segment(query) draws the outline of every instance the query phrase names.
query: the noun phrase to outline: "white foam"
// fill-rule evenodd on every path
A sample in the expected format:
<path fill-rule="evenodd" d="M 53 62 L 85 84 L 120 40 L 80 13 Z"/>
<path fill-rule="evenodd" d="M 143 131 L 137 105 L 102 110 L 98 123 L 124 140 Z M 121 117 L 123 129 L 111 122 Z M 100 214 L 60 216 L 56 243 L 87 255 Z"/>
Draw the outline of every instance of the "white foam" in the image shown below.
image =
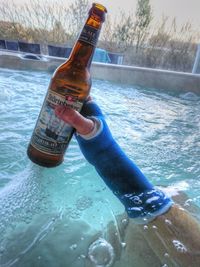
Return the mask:
<path fill-rule="evenodd" d="M 181 191 L 185 191 L 188 190 L 190 186 L 189 185 L 186 181 L 180 181 L 182 182 L 177 182 L 176 184 L 165 187 L 157 187 L 161 190 L 169 197 L 171 197 L 179 195 L 180 190 Z"/>

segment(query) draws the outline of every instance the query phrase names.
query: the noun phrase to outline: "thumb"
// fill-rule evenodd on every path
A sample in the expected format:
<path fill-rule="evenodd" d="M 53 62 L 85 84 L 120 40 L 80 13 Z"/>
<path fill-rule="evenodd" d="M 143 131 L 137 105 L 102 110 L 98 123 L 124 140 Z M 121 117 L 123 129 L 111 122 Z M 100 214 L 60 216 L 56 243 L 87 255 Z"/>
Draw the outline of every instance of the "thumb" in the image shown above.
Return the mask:
<path fill-rule="evenodd" d="M 80 113 L 73 109 L 69 107 L 63 106 L 57 106 L 55 109 L 55 113 L 57 117 L 61 119 L 65 122 L 72 126 L 74 128 L 75 128 L 78 133 L 84 135 L 88 134 L 93 131 L 94 126 L 94 122 L 90 119 L 83 117 Z"/>

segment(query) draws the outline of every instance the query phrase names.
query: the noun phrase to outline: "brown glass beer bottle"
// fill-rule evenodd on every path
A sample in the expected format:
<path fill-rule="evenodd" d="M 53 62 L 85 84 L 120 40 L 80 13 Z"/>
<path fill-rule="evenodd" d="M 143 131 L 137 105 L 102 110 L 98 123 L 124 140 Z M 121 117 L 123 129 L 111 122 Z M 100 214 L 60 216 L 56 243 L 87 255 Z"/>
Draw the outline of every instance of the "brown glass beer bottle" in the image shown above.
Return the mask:
<path fill-rule="evenodd" d="M 55 114 L 55 107 L 58 105 L 70 106 L 80 112 L 83 104 L 90 92 L 91 84 L 90 67 L 97 42 L 102 24 L 105 19 L 106 8 L 99 4 L 94 3 L 89 11 L 89 15 L 77 41 L 74 46 L 68 60 L 56 69 L 51 80 L 46 96 L 27 150 L 28 157 L 36 164 L 46 167 L 53 167 L 62 163 L 65 152 L 73 134 L 74 129 L 69 125 L 58 118 Z"/>

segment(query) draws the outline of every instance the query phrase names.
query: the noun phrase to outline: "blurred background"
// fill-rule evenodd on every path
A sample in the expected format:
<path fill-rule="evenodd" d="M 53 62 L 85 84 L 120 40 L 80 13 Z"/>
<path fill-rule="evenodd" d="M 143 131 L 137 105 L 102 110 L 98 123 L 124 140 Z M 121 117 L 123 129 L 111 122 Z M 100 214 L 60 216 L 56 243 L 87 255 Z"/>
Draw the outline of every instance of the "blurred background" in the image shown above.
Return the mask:
<path fill-rule="evenodd" d="M 200 3 L 198 0 L 192 0 L 188 2 L 187 0 L 168 1 L 158 0 L 120 0 L 116 1 L 112 0 L 103 0 L 99 2 L 105 5 L 108 10 L 108 14 L 98 45 L 98 49 L 108 52 L 109 58 L 103 60 L 104 62 L 163 69 L 187 72 L 191 72 L 193 66 L 200 37 L 199 27 L 200 23 L 200 18 L 198 14 Z M 60 0 L 55 1 L 51 0 L 46 1 L 32 0 L 34 1 L 22 0 L 0 0 L 0 48 L 5 48 L 13 50 L 20 50 L 18 42 L 29 43 L 37 44 L 41 48 L 35 50 L 36 55 L 40 53 L 55 56 L 68 56 L 75 41 L 86 18 L 88 10 L 93 1 L 85 0 L 66 1 Z M 52 53 L 52 46 L 56 47 Z"/>

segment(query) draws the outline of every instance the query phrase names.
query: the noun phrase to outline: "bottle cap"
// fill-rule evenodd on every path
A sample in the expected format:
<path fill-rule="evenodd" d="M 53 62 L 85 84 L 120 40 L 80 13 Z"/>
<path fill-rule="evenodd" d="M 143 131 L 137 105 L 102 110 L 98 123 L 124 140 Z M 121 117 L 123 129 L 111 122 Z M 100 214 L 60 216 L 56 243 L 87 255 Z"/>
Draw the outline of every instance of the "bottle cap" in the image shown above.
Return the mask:
<path fill-rule="evenodd" d="M 105 20 L 105 14 L 107 13 L 107 9 L 102 5 L 97 3 L 93 3 L 92 7 L 89 11 L 89 15 L 93 14 L 98 16 L 100 19 L 100 20 L 104 22 Z"/>

